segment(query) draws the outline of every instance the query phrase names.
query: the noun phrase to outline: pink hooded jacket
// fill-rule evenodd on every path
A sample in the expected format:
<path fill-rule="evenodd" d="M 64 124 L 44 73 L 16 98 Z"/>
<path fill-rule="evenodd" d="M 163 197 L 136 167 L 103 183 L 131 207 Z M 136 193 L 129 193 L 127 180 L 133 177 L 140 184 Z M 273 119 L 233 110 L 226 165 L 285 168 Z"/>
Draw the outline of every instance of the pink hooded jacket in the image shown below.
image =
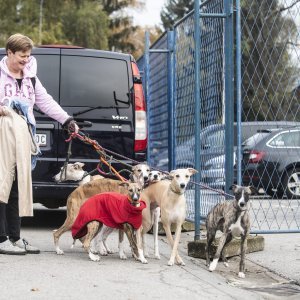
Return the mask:
<path fill-rule="evenodd" d="M 34 103 L 44 113 L 55 120 L 62 124 L 70 117 L 51 96 L 47 92 L 36 75 L 37 71 L 37 63 L 35 58 L 31 56 L 23 71 L 24 76 L 22 82 L 21 89 L 18 85 L 17 80 L 10 75 L 6 64 L 7 56 L 4 56 L 0 63 L 0 105 L 3 105 L 4 99 L 16 99 L 21 100 L 27 103 L 29 108 L 28 112 L 31 119 L 30 121 L 34 124 L 36 123 L 33 113 L 33 109 Z M 32 77 L 36 78 L 35 88 L 33 87 L 31 79 Z"/>

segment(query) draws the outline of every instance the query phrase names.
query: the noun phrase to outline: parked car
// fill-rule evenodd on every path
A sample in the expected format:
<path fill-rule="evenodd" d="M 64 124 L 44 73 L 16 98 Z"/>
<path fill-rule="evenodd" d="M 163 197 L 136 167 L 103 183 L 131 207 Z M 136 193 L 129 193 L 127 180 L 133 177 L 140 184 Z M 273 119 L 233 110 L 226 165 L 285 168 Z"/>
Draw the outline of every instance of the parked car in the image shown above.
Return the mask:
<path fill-rule="evenodd" d="M 225 154 L 216 157 L 211 159 L 207 161 L 204 165 L 203 173 L 203 177 L 207 183 L 212 187 L 215 187 L 221 189 L 225 189 Z M 247 122 L 241 122 L 241 131 L 242 129 L 241 138 L 242 142 L 243 142 L 250 137 L 259 131 L 266 129 L 283 128 L 289 128 L 293 126 L 300 126 L 300 122 L 286 121 L 252 121 Z M 237 174 L 236 165 L 237 154 L 236 151 L 237 149 L 236 132 L 235 132 L 233 160 L 234 164 L 234 182 L 237 182 L 236 178 Z M 236 124 L 235 126 L 235 131 L 236 131 Z"/>
<path fill-rule="evenodd" d="M 221 189 L 225 189 L 225 124 L 213 124 L 202 129 L 200 133 L 200 169 L 202 182 L 214 188 Z M 299 125 L 300 127 L 300 122 L 276 121 L 254 121 L 250 122 L 241 122 L 241 140 L 244 141 L 253 135 L 259 130 L 271 128 L 284 128 Z M 192 137 L 184 143 L 177 146 L 175 150 L 176 164 L 176 168 L 187 167 L 194 167 L 195 161 L 195 139 Z M 168 170 L 168 151 L 164 151 L 158 156 L 160 159 L 155 166 L 162 170 Z M 234 122 L 234 149 L 233 158 L 234 164 L 236 159 L 237 135 L 237 126 Z"/>
<path fill-rule="evenodd" d="M 127 54 L 68 46 L 44 46 L 33 49 L 32 54 L 37 60 L 38 66 L 37 75 L 49 93 L 78 123 L 83 132 L 90 138 L 97 141 L 104 148 L 122 155 L 124 157 L 116 157 L 120 162 L 112 161 L 112 166 L 118 170 L 129 168 L 133 160 L 140 161 L 146 161 L 147 138 L 146 109 L 140 74 L 135 61 L 131 55 Z M 48 207 L 58 207 L 64 205 L 67 197 L 77 184 L 73 183 L 64 183 L 58 184 L 54 182 L 53 176 L 58 173 L 66 160 L 69 144 L 65 142 L 66 136 L 60 124 L 36 109 L 35 114 L 37 122 L 37 137 L 42 153 L 38 160 L 37 165 L 33 173 L 33 196 L 35 202 L 39 202 Z M 100 156 L 92 146 L 75 139 L 72 144 L 70 162 L 80 161 L 85 164 L 85 170 L 90 171 L 96 169 Z M 0 59 L 5 55 L 5 49 L 0 49 Z M 103 170 L 108 172 L 108 167 Z"/>
<path fill-rule="evenodd" d="M 268 195 L 273 196 L 281 197 L 285 194 L 287 198 L 300 198 L 300 126 L 288 128 L 268 130 L 264 130 L 257 133 L 245 141 L 242 146 L 243 152 L 243 167 L 242 176 L 243 184 L 248 185 L 252 185 L 258 188 L 263 188 Z"/>

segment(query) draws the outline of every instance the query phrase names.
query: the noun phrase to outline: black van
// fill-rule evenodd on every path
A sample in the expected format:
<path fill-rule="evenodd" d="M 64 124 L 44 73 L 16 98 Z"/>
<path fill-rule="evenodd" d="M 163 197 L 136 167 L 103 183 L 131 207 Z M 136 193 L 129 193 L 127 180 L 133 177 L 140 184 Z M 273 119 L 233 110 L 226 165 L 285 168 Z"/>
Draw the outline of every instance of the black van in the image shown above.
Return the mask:
<path fill-rule="evenodd" d="M 32 54 L 37 60 L 38 68 L 37 75 L 48 92 L 77 122 L 83 133 L 103 147 L 122 156 L 118 157 L 112 154 L 118 161 L 112 160 L 111 165 L 117 170 L 128 169 L 136 161 L 146 161 L 147 140 L 146 107 L 139 70 L 132 56 L 128 54 L 65 46 L 41 46 L 33 49 Z M 55 183 L 53 177 L 58 172 L 66 160 L 69 143 L 65 142 L 68 137 L 59 123 L 53 120 L 36 109 L 35 114 L 37 125 L 37 137 L 42 153 L 33 172 L 33 184 L 34 202 L 39 202 L 48 207 L 53 208 L 65 205 L 66 198 L 76 185 L 74 182 L 60 183 Z M 85 170 L 90 171 L 96 169 L 99 159 L 99 154 L 91 145 L 83 143 L 78 139 L 73 139 L 71 150 L 70 163 L 77 161 L 85 163 Z M 0 59 L 5 55 L 5 49 L 0 49 Z M 104 172 L 109 172 L 109 168 L 100 166 Z M 121 174 L 126 177 L 125 173 Z"/>

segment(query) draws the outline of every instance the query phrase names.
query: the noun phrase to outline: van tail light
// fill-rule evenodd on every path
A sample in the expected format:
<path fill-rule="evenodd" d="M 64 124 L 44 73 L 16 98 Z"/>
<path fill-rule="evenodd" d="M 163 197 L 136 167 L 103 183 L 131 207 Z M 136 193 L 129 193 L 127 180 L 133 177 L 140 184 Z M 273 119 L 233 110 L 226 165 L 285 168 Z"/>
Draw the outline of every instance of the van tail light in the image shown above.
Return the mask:
<path fill-rule="evenodd" d="M 265 155 L 265 152 L 261 151 L 253 150 L 251 150 L 249 154 L 249 163 L 258 163 L 262 161 Z"/>
<path fill-rule="evenodd" d="M 132 62 L 133 77 L 134 87 L 134 91 L 135 113 L 135 137 L 134 150 L 135 152 L 142 151 L 146 151 L 147 147 L 147 123 L 146 106 L 143 89 L 142 83 L 139 71 L 137 66 L 135 62 Z"/>

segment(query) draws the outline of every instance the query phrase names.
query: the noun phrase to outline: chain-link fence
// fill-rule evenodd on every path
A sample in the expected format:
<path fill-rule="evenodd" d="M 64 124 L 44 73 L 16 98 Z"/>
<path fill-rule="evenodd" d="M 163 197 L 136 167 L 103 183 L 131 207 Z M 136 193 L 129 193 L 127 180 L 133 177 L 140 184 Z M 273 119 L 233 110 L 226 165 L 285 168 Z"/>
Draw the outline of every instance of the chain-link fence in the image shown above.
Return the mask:
<path fill-rule="evenodd" d="M 242 120 L 247 121 L 270 121 L 276 124 L 280 121 L 282 129 L 266 130 L 256 133 L 242 145 L 242 180 L 244 184 L 254 185 L 260 192 L 258 197 L 253 198 L 252 205 L 252 231 L 300 231 L 300 209 L 299 205 L 300 191 L 300 125 L 299 68 L 300 53 L 299 49 L 300 35 L 300 1 L 284 0 L 268 1 L 248 0 L 242 2 L 241 13 L 242 55 L 242 97 L 243 101 Z"/>
<path fill-rule="evenodd" d="M 223 199 L 222 191 L 228 192 L 229 187 L 233 182 L 255 186 L 259 193 L 252 198 L 251 218 L 252 222 L 252 232 L 300 232 L 300 138 L 300 98 L 298 63 L 300 58 L 299 45 L 300 0 L 253 0 L 235 1 L 211 0 L 201 2 L 198 21 L 193 11 L 175 25 L 172 31 L 164 33 L 159 40 L 146 50 L 143 58 L 138 62 L 144 73 L 149 119 L 149 147 L 148 162 L 151 167 L 164 171 L 184 167 L 195 167 L 199 172 L 186 192 L 188 220 L 203 221 L 210 208 Z"/>

